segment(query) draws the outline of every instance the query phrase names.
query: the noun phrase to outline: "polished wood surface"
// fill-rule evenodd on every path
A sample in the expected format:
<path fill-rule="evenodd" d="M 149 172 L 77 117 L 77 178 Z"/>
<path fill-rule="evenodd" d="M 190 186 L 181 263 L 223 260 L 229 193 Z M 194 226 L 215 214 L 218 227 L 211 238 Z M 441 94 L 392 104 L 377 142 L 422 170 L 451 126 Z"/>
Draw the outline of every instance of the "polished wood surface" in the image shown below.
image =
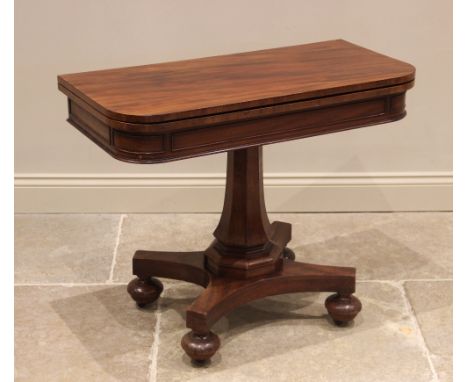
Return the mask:
<path fill-rule="evenodd" d="M 189 332 L 182 338 L 181 345 L 189 357 L 196 362 L 207 362 L 220 347 L 220 338 L 210 330 L 219 319 L 241 305 L 265 297 L 284 293 L 322 291 L 335 292 L 325 300 L 325 307 L 333 321 L 340 326 L 351 322 L 361 310 L 361 303 L 355 295 L 355 268 L 308 264 L 295 261 L 294 252 L 286 246 L 291 239 L 291 225 L 284 222 L 269 222 L 264 201 L 262 157 L 262 145 L 394 121 L 405 117 L 405 92 L 414 85 L 415 69 L 410 65 L 341 40 L 311 44 L 193 60 L 59 76 L 59 89 L 68 96 L 69 122 L 115 158 L 136 163 L 157 163 L 228 151 L 226 186 L 223 210 L 211 244 L 204 250 L 193 252 L 165 252 L 145 250 L 136 251 L 133 258 L 133 274 L 138 276 L 128 284 L 128 292 L 140 307 L 156 301 L 163 291 L 163 285 L 156 277 L 177 279 L 200 285 L 206 288 L 187 310 L 186 321 Z"/>
<path fill-rule="evenodd" d="M 151 123 L 203 116 L 226 112 L 333 95 L 391 86 L 411 82 L 414 78 L 414 68 L 410 65 L 342 40 L 324 42 L 190 60 L 82 73 L 59 76 L 59 85 L 76 95 L 110 118 L 127 122 Z"/>
<path fill-rule="evenodd" d="M 258 146 L 242 150 L 228 152 L 226 190 L 224 205 L 219 224 L 213 233 L 215 240 L 206 252 L 207 260 L 207 267 L 215 274 L 229 277 L 246 278 L 270 273 L 278 269 L 281 252 L 291 238 L 291 224 L 280 222 L 270 223 L 266 211 L 264 196 L 262 158 L 262 147 Z"/>
<path fill-rule="evenodd" d="M 228 152 L 227 176 L 224 205 L 218 226 L 214 232 L 214 240 L 206 250 L 197 252 L 184 252 L 136 251 L 133 260 L 133 273 L 138 277 L 129 283 L 128 292 L 140 307 L 157 300 L 163 288 L 161 283 L 154 276 L 187 281 L 206 288 L 186 311 L 186 326 L 192 330 L 182 338 L 181 345 L 192 360 L 200 362 L 209 360 L 221 346 L 217 335 L 211 331 L 212 326 L 223 316 L 242 305 L 260 298 L 284 293 L 322 291 L 337 292 L 326 301 L 326 308 L 337 325 L 344 325 L 354 319 L 361 309 L 361 303 L 353 294 L 355 290 L 355 268 L 318 265 L 295 262 L 294 252 L 286 246 L 291 239 L 291 225 L 283 222 L 270 223 L 266 212 L 263 191 L 262 146 Z"/>
<path fill-rule="evenodd" d="M 58 76 L 59 87 L 69 98 L 69 122 L 114 157 L 121 160 L 140 163 L 158 163 L 253 146 L 308 137 L 398 120 L 405 115 L 404 93 L 414 85 L 415 70 L 411 65 L 374 52 L 342 40 L 324 42 L 202 59 Z"/>
<path fill-rule="evenodd" d="M 352 321 L 361 309 L 361 302 L 352 294 L 355 290 L 355 269 L 350 267 L 324 266 L 293 261 L 294 253 L 285 246 L 280 260 L 281 266 L 275 271 L 265 275 L 248 278 L 236 278 L 220 276 L 213 273 L 205 266 L 206 252 L 174 252 L 136 251 L 133 261 L 133 271 L 138 277 L 130 282 L 128 289 L 130 294 L 140 307 L 157 300 L 162 290 L 158 280 L 147 275 L 166 277 L 198 284 L 206 288 L 194 302 L 187 308 L 186 317 L 187 327 L 192 330 L 182 338 L 182 347 L 194 361 L 205 361 L 211 358 L 219 348 L 219 339 L 210 329 L 221 318 L 240 306 L 260 298 L 287 293 L 306 292 L 335 292 L 326 301 L 326 309 L 336 324 L 342 326 Z"/>

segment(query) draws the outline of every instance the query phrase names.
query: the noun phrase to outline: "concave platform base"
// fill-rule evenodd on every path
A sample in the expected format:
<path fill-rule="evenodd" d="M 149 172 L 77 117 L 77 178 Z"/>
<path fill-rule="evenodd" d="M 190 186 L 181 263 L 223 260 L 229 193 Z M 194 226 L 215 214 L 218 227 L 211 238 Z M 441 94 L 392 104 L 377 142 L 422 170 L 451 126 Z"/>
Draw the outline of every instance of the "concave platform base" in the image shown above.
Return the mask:
<path fill-rule="evenodd" d="M 326 308 L 336 324 L 343 325 L 353 320 L 361 309 L 361 302 L 352 295 L 355 290 L 355 268 L 308 264 L 294 261 L 295 255 L 286 245 L 291 240 L 291 226 L 286 222 L 268 222 L 263 197 L 261 146 L 228 153 L 228 170 L 225 202 L 220 222 L 214 233 L 215 241 L 203 252 L 175 252 L 137 251 L 133 258 L 133 273 L 138 277 L 128 284 L 128 292 L 140 307 L 157 300 L 163 289 L 161 282 L 153 277 L 161 277 L 187 281 L 206 288 L 186 311 L 186 326 L 192 330 L 182 338 L 181 346 L 194 362 L 203 362 L 209 360 L 221 346 L 218 336 L 209 330 L 219 319 L 241 305 L 268 296 L 297 292 L 336 292 L 325 301 Z"/>

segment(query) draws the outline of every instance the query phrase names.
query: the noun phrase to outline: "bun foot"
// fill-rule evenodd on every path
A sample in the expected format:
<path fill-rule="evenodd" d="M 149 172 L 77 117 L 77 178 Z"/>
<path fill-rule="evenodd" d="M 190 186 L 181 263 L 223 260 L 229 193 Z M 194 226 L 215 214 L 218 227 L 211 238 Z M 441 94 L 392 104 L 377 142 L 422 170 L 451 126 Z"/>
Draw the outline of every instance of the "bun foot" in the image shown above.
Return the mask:
<path fill-rule="evenodd" d="M 325 304 L 327 310 L 329 314 L 337 326 L 344 326 L 351 322 L 361 310 L 362 307 L 361 303 L 357 297 L 350 295 L 341 295 L 337 293 L 330 296 L 326 299 Z"/>
<path fill-rule="evenodd" d="M 218 336 L 211 331 L 204 334 L 199 334 L 191 331 L 184 335 L 181 341 L 181 345 L 187 355 L 191 358 L 193 362 L 199 364 L 203 364 L 207 362 L 216 352 L 220 346 L 220 341 Z"/>
<path fill-rule="evenodd" d="M 285 259 L 293 261 L 295 260 L 295 254 L 290 248 L 286 247 L 283 250 L 282 257 Z"/>
<path fill-rule="evenodd" d="M 127 290 L 130 295 L 140 308 L 157 300 L 160 296 L 163 290 L 163 284 L 157 279 L 153 278 L 149 278 L 145 279 L 135 278 L 127 285 Z"/>

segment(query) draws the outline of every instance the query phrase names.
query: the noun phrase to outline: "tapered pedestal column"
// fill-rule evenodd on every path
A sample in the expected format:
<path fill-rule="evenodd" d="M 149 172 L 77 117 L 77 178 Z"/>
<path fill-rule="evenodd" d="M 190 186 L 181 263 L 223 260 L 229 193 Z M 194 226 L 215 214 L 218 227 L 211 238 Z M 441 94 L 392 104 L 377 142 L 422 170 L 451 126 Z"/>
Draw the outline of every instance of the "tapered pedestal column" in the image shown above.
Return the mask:
<path fill-rule="evenodd" d="M 196 362 L 208 361 L 220 347 L 219 337 L 210 330 L 214 323 L 240 305 L 268 296 L 286 293 L 313 291 L 325 291 L 336 292 L 326 300 L 326 307 L 333 320 L 340 326 L 353 320 L 362 308 L 359 300 L 352 295 L 355 290 L 355 268 L 314 265 L 294 261 L 294 253 L 286 246 L 291 238 L 291 225 L 283 222 L 270 223 L 266 212 L 263 189 L 262 150 L 260 146 L 228 152 L 228 157 L 225 201 L 220 221 L 214 233 L 215 239 L 204 252 L 170 252 L 136 251 L 133 260 L 133 273 L 138 277 L 128 285 L 128 292 L 140 307 L 157 300 L 163 289 L 162 285 L 154 276 L 183 280 L 206 287 L 204 291 L 187 310 L 186 322 L 191 331 L 184 336 L 181 343 L 184 350 Z"/>
<path fill-rule="evenodd" d="M 215 275 L 239 278 L 246 278 L 269 274 L 281 267 L 280 255 L 291 238 L 291 226 L 286 223 L 271 224 L 267 215 L 264 200 L 264 195 L 262 161 L 262 151 L 261 146 L 247 149 L 228 152 L 226 191 L 223 210 L 219 224 L 214 232 L 215 240 L 206 252 L 208 269 Z"/>

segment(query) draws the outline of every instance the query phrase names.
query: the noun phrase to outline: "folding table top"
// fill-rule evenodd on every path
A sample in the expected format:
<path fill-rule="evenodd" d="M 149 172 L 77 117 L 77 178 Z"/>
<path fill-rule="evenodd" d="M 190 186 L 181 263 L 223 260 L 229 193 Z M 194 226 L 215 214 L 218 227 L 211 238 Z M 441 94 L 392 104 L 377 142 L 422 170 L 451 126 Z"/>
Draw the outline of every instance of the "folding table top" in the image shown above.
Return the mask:
<path fill-rule="evenodd" d="M 123 121 L 151 123 L 206 115 L 351 92 L 410 82 L 414 79 L 414 68 L 410 65 L 342 40 L 330 41 L 273 49 L 173 62 L 64 75 L 59 76 L 59 85 L 82 99 L 110 118 Z"/>
<path fill-rule="evenodd" d="M 205 154 L 252 145 L 299 138 L 334 131 L 319 129 L 325 126 L 336 126 L 335 131 L 399 119 L 404 115 L 404 103 L 398 106 L 401 110 L 392 109 L 391 96 L 402 94 L 413 85 L 416 69 L 411 65 L 342 40 L 334 40 L 309 44 L 190 60 L 62 75 L 58 76 L 59 89 L 68 96 L 70 104 L 70 122 L 113 155 L 124 160 L 155 162 Z M 371 99 L 385 100 L 384 103 L 368 103 L 365 109 L 343 105 Z M 324 107 L 341 105 L 341 109 L 324 111 Z M 332 117 L 333 113 L 344 113 L 341 120 Z M 343 124 L 351 118 L 360 122 Z M 211 130 L 193 130 L 211 126 Z M 386 114 L 385 118 L 367 119 Z M 115 138 L 115 132 L 126 137 Z M 256 125 L 248 122 L 259 118 Z M 279 127 L 277 123 L 285 123 L 284 127 Z M 232 123 L 239 124 L 233 130 Z M 154 138 L 151 144 L 149 134 Z M 182 130 L 185 135 L 178 135 Z"/>

